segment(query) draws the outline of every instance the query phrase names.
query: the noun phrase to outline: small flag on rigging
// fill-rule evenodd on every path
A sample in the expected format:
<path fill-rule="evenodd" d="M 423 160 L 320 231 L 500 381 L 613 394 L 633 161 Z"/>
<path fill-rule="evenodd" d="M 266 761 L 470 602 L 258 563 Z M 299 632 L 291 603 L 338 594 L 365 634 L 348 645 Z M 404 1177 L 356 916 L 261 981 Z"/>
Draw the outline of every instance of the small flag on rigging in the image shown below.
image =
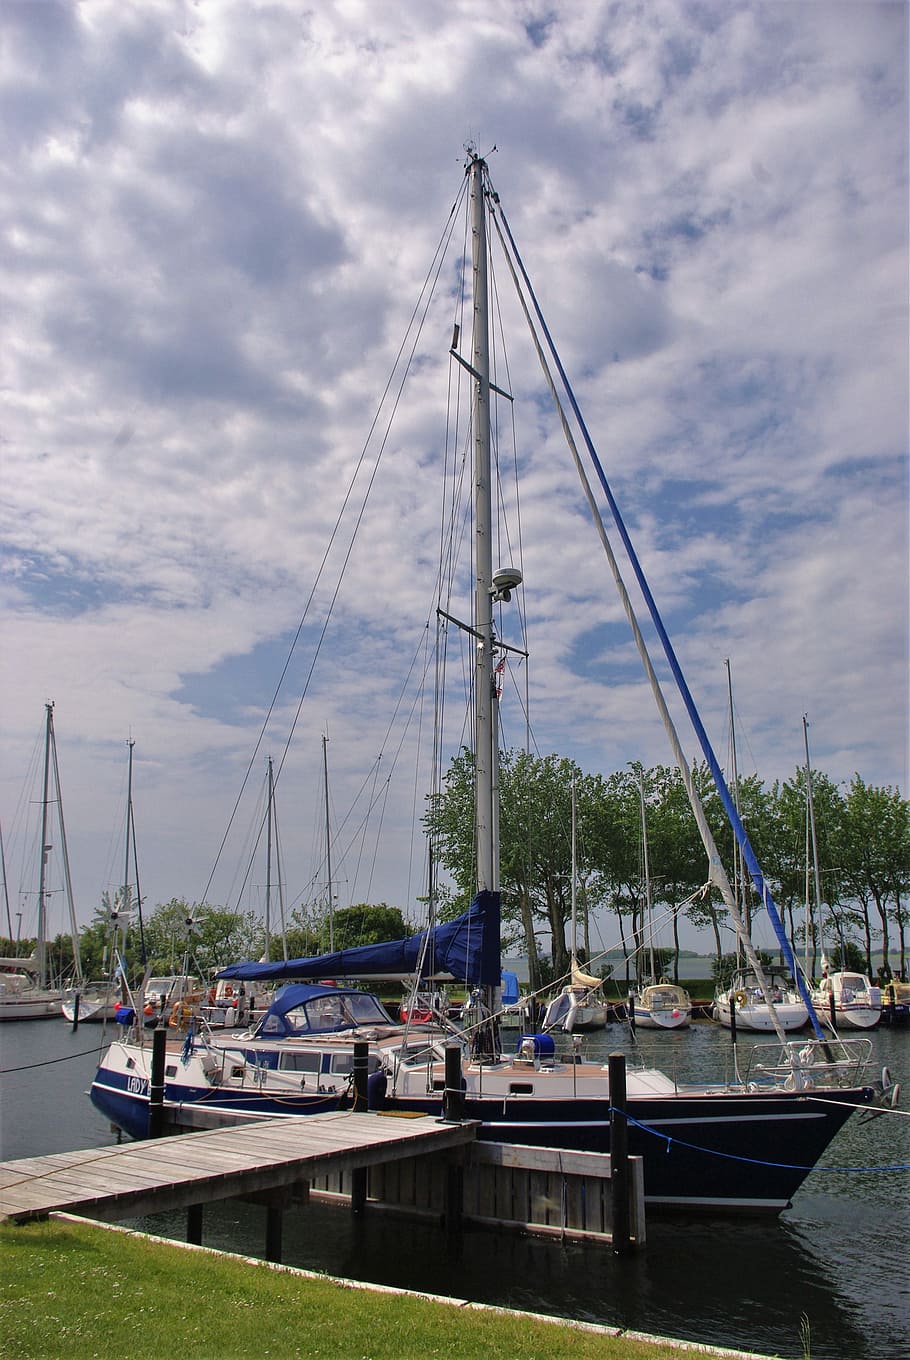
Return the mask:
<path fill-rule="evenodd" d="M 503 679 L 506 662 L 506 658 L 504 655 L 494 669 L 496 693 L 497 701 L 502 697 Z"/>

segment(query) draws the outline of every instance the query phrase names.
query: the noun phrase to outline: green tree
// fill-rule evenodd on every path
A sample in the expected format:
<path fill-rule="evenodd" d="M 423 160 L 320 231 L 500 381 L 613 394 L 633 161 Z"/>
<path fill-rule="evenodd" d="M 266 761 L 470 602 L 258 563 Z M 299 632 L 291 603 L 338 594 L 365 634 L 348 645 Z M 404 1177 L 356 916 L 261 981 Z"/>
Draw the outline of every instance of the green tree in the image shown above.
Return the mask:
<path fill-rule="evenodd" d="M 870 895 L 879 918 L 882 937 L 882 967 L 887 976 L 890 972 L 889 945 L 889 906 L 893 909 L 896 920 L 900 913 L 902 899 L 907 896 L 910 874 L 910 807 L 895 788 L 869 786 L 856 773 L 851 782 L 845 806 L 843 852 L 845 881 L 859 900 L 865 894 Z"/>
<path fill-rule="evenodd" d="M 651 774 L 636 764 L 615 773 L 605 780 L 598 776 L 593 777 L 590 817 L 593 829 L 588 833 L 587 848 L 598 879 L 600 899 L 611 907 L 617 918 L 617 927 L 625 961 L 625 981 L 629 984 L 633 972 L 641 974 L 640 952 L 646 944 L 646 922 L 644 918 L 646 901 L 643 865 L 639 780 L 644 779 L 646 800 L 653 787 Z"/>
<path fill-rule="evenodd" d="M 678 769 L 661 769 L 651 777 L 655 790 L 655 805 L 649 817 L 649 859 L 652 866 L 652 900 L 666 907 L 671 918 L 673 937 L 673 980 L 679 982 L 679 919 L 683 907 L 707 878 L 706 852 L 700 838 L 683 779 Z"/>
<path fill-rule="evenodd" d="M 235 961 L 260 958 L 264 948 L 264 926 L 256 914 L 231 911 L 205 904 L 195 904 L 191 907 L 184 899 L 176 898 L 167 903 L 159 905 L 147 920 L 145 930 L 149 965 L 154 973 L 182 972 L 186 959 L 188 971 L 206 975 Z"/>
<path fill-rule="evenodd" d="M 411 932 L 400 909 L 389 906 L 385 903 L 375 904 L 362 903 L 335 911 L 332 931 L 335 950 L 339 950 L 406 938 Z M 328 919 L 323 921 L 320 933 L 321 950 L 325 951 L 329 949 Z"/>

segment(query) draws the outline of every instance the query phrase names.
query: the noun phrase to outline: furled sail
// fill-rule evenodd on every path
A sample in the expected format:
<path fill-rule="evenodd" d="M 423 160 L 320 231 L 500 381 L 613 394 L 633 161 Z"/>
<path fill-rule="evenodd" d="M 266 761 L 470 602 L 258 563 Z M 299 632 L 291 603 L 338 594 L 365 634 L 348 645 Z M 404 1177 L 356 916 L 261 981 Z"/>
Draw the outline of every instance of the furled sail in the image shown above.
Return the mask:
<path fill-rule="evenodd" d="M 432 927 L 428 942 L 426 930 L 404 939 L 350 948 L 316 956 L 267 963 L 250 961 L 234 963 L 217 974 L 219 978 L 238 980 L 270 980 L 393 975 L 414 975 L 421 969 L 423 977 L 449 974 L 452 979 L 471 985 L 498 986 L 500 982 L 500 898 L 498 892 L 483 890 L 477 894 L 467 912 L 455 919 Z"/>
<path fill-rule="evenodd" d="M 571 985 L 575 987 L 587 987 L 591 988 L 601 986 L 603 979 L 586 973 L 573 964 L 571 972 Z"/>

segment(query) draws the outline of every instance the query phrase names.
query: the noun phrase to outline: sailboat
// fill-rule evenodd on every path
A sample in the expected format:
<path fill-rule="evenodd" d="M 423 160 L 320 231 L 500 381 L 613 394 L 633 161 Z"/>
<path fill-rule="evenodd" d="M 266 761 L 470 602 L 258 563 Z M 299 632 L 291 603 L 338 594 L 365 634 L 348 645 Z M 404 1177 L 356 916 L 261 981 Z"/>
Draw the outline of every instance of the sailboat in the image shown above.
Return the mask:
<path fill-rule="evenodd" d="M 111 936 L 110 966 L 105 976 L 67 989 L 64 995 L 62 1009 L 63 1017 L 74 1024 L 89 1022 L 99 1023 L 115 1019 L 118 1006 L 130 1003 L 124 961 L 131 900 L 130 869 L 131 849 L 136 863 L 132 792 L 133 778 L 133 752 L 135 743 L 131 737 L 128 742 L 128 767 L 124 871 L 119 901 L 111 912 L 109 920 Z M 136 900 L 139 901 L 138 866 L 136 872 Z"/>
<path fill-rule="evenodd" d="M 823 973 L 818 987 L 813 994 L 813 1000 L 820 1013 L 829 1017 L 835 1028 L 845 1027 L 864 1030 L 876 1027 L 882 1015 L 882 994 L 880 986 L 873 985 L 868 975 L 853 970 L 840 970 L 828 971 L 827 962 L 823 959 Z"/>
<path fill-rule="evenodd" d="M 794 978 L 782 971 L 763 968 L 753 951 L 748 967 L 741 963 L 724 986 L 717 989 L 713 1009 L 713 1017 L 726 1027 L 761 1033 L 793 1032 L 802 1029 L 809 1019 L 810 1005 L 808 995 L 802 994 Z M 733 799 L 738 814 L 738 777 L 731 666 L 728 658 L 726 663 L 733 774 Z M 737 845 L 734 887 L 741 884 L 744 895 L 748 888 L 742 868 L 741 846 Z M 745 934 L 738 934 L 738 947 L 742 947 Z M 793 958 L 789 943 L 785 940 L 787 953 Z M 795 974 L 797 965 L 794 960 L 791 966 Z M 746 933 L 750 929 L 746 920 Z"/>
<path fill-rule="evenodd" d="M 467 239 L 472 240 L 473 326 L 469 359 L 452 347 L 453 360 L 471 377 L 474 455 L 474 611 L 469 631 L 473 652 L 476 883 L 473 902 L 463 914 L 401 940 L 273 963 L 237 962 L 219 974 L 235 982 L 286 982 L 264 1017 L 247 1036 L 193 1032 L 170 1041 L 164 1098 L 172 1121 L 191 1124 L 194 1109 L 284 1117 L 343 1108 L 350 1103 L 355 1041 L 368 1044 L 368 1106 L 402 1114 L 444 1112 L 451 1079 L 447 1061 L 453 1047 L 460 1063 L 464 1117 L 477 1121 L 481 1139 L 608 1153 L 613 1102 L 607 1067 L 575 1049 L 563 1058 L 549 1033 L 519 1034 L 516 1052 L 503 1052 L 496 1017 L 501 972 L 497 778 L 497 659 L 506 648 L 494 628 L 493 602 L 508 603 L 523 574 L 510 564 L 494 571 L 490 439 L 491 394 L 487 268 L 488 226 L 493 221 L 530 316 L 538 309 L 484 159 L 471 150 L 466 164 Z M 823 1040 L 820 1030 L 814 1040 L 755 1046 L 734 1078 L 685 1087 L 653 1066 L 630 1069 L 627 1075 L 628 1151 L 644 1159 L 645 1202 L 675 1209 L 775 1213 L 784 1208 L 852 1111 L 874 1103 L 878 1089 L 864 1078 L 871 1051 L 869 1040 Z M 349 984 L 329 986 L 320 980 L 413 974 L 457 982 L 478 998 L 476 1024 L 418 1031 L 391 1018 L 374 995 Z M 104 1052 L 91 1088 L 91 1100 L 112 1122 L 134 1136 L 144 1137 L 148 1129 L 151 1049 L 146 1036 L 134 1029 Z M 707 847 L 711 876 L 729 904 L 729 886 L 697 800 L 694 809 Z M 770 911 L 774 904 L 746 839 L 756 885 Z M 598 511 L 595 523 L 616 578 L 618 573 Z M 597 510 L 573 442 L 573 457 L 592 510 Z M 684 778 L 690 767 L 673 732 L 671 742 Z M 649 660 L 646 667 L 662 717 L 666 709 Z M 615 518 L 613 496 L 599 472 Z M 618 578 L 624 609 L 632 609 Z M 630 615 L 637 646 L 642 633 Z"/>
<path fill-rule="evenodd" d="M 650 962 L 650 974 L 647 983 L 630 993 L 630 1010 L 636 1025 L 646 1029 L 665 1030 L 680 1029 L 689 1025 L 692 1010 L 691 999 L 686 989 L 664 977 L 657 979 L 654 946 L 654 933 L 646 810 L 643 781 L 639 775 L 639 799 L 642 845 L 642 862 L 645 891 L 645 912 L 648 934 L 648 947 Z"/>
<path fill-rule="evenodd" d="M 50 810 L 53 802 L 56 806 L 64 886 L 69 912 L 70 931 L 73 947 L 75 979 L 81 980 L 79 945 L 68 858 L 53 718 L 54 703 L 46 703 L 45 708 L 45 733 L 41 828 L 40 832 L 37 937 L 34 951 L 28 958 L 12 956 L 0 959 L 0 1020 L 17 1020 L 54 1018 L 62 1015 L 63 989 L 50 980 L 47 955 L 48 917 L 48 863 L 51 850 Z"/>
<path fill-rule="evenodd" d="M 255 989 L 225 978 L 215 978 L 195 1010 L 208 1029 L 244 1029 L 263 1017 L 271 1001 L 271 988 Z M 266 870 L 264 923 L 265 927 L 264 960 L 270 957 L 272 938 L 273 861 L 277 873 L 282 950 L 283 959 L 287 957 L 285 909 L 281 858 L 279 840 L 273 757 L 267 757 L 266 795 Z M 191 1017 L 185 1005 L 174 1023 L 186 1030 L 184 1020 Z M 328 807 L 328 778 L 326 765 L 326 798 Z M 325 745 L 327 738 L 323 736 L 323 753 L 325 761 Z M 331 883 L 331 868 L 328 876 Z"/>
<path fill-rule="evenodd" d="M 829 1018 L 833 1030 L 841 1026 L 863 1030 L 873 1028 L 879 1023 L 882 1013 L 882 989 L 873 985 L 869 976 L 854 970 L 829 970 L 827 957 L 822 953 L 822 975 L 818 986 L 812 994 L 813 1003 L 823 1016 Z M 816 921 L 821 929 L 822 905 L 811 764 L 809 752 L 807 715 L 803 715 L 803 730 L 806 759 L 806 795 L 809 844 L 811 848 Z M 809 934 L 810 903 L 808 889 L 808 864 L 807 866 L 807 941 Z"/>
<path fill-rule="evenodd" d="M 577 815 L 575 782 L 573 777 L 571 796 L 571 930 L 570 971 L 568 983 L 546 1008 L 541 1026 L 545 1033 L 558 1029 L 568 1033 L 574 1033 L 603 1029 L 607 1024 L 608 1007 L 602 991 L 602 979 L 584 972 L 578 962 L 577 939 L 577 872 L 576 841 Z"/>

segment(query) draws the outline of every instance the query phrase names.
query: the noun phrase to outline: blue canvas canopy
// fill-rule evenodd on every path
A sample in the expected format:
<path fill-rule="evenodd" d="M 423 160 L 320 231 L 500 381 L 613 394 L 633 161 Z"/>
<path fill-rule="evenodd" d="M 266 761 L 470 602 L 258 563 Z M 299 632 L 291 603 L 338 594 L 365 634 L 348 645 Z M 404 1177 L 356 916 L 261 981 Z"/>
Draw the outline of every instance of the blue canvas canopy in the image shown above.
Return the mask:
<path fill-rule="evenodd" d="M 267 963 L 249 961 L 233 964 L 218 973 L 219 978 L 244 981 L 394 975 L 416 975 L 423 959 L 422 978 L 449 974 L 452 979 L 471 985 L 499 986 L 500 980 L 500 898 L 497 892 L 481 891 L 475 897 L 468 911 L 454 920 L 442 923 L 431 930 L 429 945 L 424 954 L 426 930 L 405 939 L 351 948 L 317 956 Z"/>
<path fill-rule="evenodd" d="M 372 994 L 356 990 L 312 983 L 291 983 L 281 988 L 256 1030 L 257 1037 L 281 1038 L 304 1035 L 320 1035 L 343 1032 L 361 1026 L 374 1026 L 390 1023 L 390 1018 Z"/>

